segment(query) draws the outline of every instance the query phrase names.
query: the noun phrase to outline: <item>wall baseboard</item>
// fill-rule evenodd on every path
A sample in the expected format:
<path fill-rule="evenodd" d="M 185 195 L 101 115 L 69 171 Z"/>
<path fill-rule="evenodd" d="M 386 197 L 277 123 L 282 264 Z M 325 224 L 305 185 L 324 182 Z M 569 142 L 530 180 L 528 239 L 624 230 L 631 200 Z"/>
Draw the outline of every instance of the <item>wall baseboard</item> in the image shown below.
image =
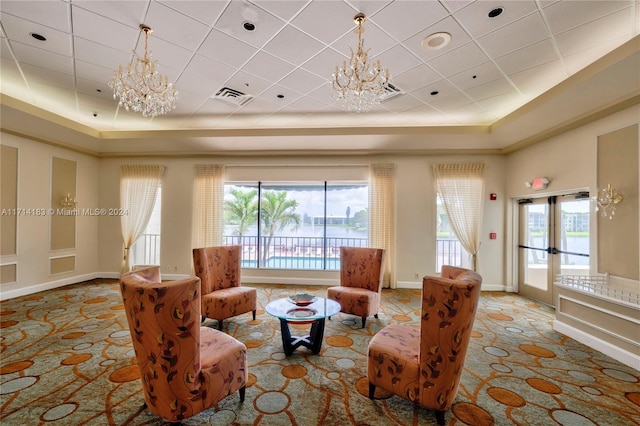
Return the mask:
<path fill-rule="evenodd" d="M 639 371 L 640 371 L 640 357 L 637 355 L 616 346 L 611 343 L 598 338 L 556 319 L 553 323 L 553 329 L 558 332 L 563 334 L 600 352 Z"/>
<path fill-rule="evenodd" d="M 0 289 L 0 299 L 2 301 L 13 298 L 32 294 L 43 291 L 61 287 L 68 285 L 103 277 L 104 274 L 100 273 L 90 273 L 76 276 L 54 281 L 50 281 L 45 283 L 36 284 L 24 287 L 2 291 Z"/>
<path fill-rule="evenodd" d="M 118 272 L 94 272 L 96 273 L 86 274 L 54 281 L 4 291 L 0 290 L 0 301 L 31 294 L 68 285 L 99 278 L 110 279 L 118 279 L 120 275 Z M 280 284 L 330 286 L 339 285 L 339 282 L 334 279 L 301 278 L 287 277 L 252 277 L 247 275 L 243 275 L 241 280 L 248 283 L 265 284 L 276 283 Z M 408 289 L 422 289 L 422 281 L 397 281 L 397 288 Z M 187 278 L 190 275 L 180 274 L 161 274 L 163 280 L 175 280 Z M 505 291 L 504 286 L 496 285 L 487 285 L 483 284 L 482 291 Z"/>

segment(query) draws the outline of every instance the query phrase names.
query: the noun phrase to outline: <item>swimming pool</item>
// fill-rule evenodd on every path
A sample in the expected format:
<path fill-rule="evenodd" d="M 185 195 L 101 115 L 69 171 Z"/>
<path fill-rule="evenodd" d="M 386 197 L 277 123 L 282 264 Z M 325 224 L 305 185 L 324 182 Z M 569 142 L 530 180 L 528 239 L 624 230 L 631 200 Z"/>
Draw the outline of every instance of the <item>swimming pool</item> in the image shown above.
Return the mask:
<path fill-rule="evenodd" d="M 325 266 L 325 259 L 316 257 L 294 257 L 274 256 L 267 259 L 265 266 L 261 267 L 264 269 L 288 269 L 311 270 L 339 270 L 340 266 L 339 258 L 326 258 L 326 269 Z M 258 268 L 258 260 L 242 259 L 242 268 Z"/>

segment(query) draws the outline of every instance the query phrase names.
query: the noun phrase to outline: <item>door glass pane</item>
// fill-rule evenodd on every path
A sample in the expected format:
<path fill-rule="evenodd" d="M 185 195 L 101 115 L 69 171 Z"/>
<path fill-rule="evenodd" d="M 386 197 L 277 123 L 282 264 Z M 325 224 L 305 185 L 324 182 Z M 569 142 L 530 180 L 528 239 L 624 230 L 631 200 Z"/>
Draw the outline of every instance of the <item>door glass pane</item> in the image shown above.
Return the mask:
<path fill-rule="evenodd" d="M 590 237 L 589 233 L 590 207 L 590 202 L 587 198 L 580 200 L 574 200 L 564 201 L 560 204 L 561 208 L 561 231 L 559 247 L 561 251 L 561 274 L 582 275 L 589 275 L 589 255 Z"/>
<path fill-rule="evenodd" d="M 545 204 L 533 204 L 523 205 L 525 225 L 523 231 L 523 240 L 520 244 L 531 248 L 525 250 L 526 255 L 526 265 L 524 269 L 524 283 L 530 286 L 538 288 L 542 290 L 547 290 L 547 281 L 548 261 L 547 250 L 549 238 L 548 231 L 549 206 L 546 202 Z"/>

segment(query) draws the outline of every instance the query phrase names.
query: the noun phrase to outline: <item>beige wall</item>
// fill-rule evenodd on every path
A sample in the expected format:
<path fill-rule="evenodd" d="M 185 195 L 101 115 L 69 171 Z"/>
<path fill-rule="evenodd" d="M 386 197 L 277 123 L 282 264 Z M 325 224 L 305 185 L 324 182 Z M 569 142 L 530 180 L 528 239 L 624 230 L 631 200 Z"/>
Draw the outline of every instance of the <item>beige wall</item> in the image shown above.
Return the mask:
<path fill-rule="evenodd" d="M 119 207 L 119 167 L 125 163 L 147 163 L 164 165 L 166 169 L 163 179 L 162 204 L 162 233 L 161 254 L 162 272 L 166 275 L 189 275 L 192 269 L 191 244 L 191 201 L 194 164 L 205 163 L 224 164 L 232 169 L 234 179 L 272 173 L 273 169 L 264 170 L 264 166 L 282 167 L 292 165 L 303 165 L 310 170 L 317 167 L 313 173 L 330 180 L 336 177 L 329 167 L 351 165 L 361 168 L 375 162 L 394 162 L 397 166 L 397 234 L 396 277 L 401 286 L 419 286 L 421 281 L 414 277 L 435 273 L 435 251 L 436 241 L 435 216 L 435 186 L 432 175 L 432 165 L 438 162 L 458 162 L 483 161 L 486 165 L 486 200 L 490 191 L 498 194 L 498 201 L 486 201 L 480 255 L 480 270 L 484 278 L 483 286 L 488 289 L 504 289 L 503 263 L 504 235 L 501 231 L 504 218 L 504 156 L 353 156 L 349 157 L 290 157 L 283 159 L 268 157 L 219 158 L 213 157 L 189 158 L 160 158 L 102 159 L 100 166 L 100 207 Z M 115 218 L 101 218 L 99 266 L 102 272 L 115 272 L 119 268 L 122 250 L 119 223 Z M 338 283 L 338 272 L 312 271 L 307 272 L 287 271 L 243 270 L 243 279 L 264 282 L 293 282 L 315 284 Z M 498 232 L 498 240 L 489 240 L 489 230 Z M 287 168 L 277 173 L 282 177 Z M 242 165 L 241 170 L 232 166 Z"/>
<path fill-rule="evenodd" d="M 393 162 L 397 164 L 397 279 L 402 286 L 420 285 L 415 275 L 433 274 L 435 270 L 435 191 L 431 168 L 435 162 L 485 161 L 487 178 L 481 247 L 479 257 L 484 289 L 514 289 L 513 199 L 520 197 L 531 197 L 533 193 L 522 184 L 535 177 L 546 176 L 552 179 L 546 195 L 580 189 L 594 191 L 596 186 L 596 143 L 598 136 L 636 123 L 640 114 L 640 106 L 636 106 L 506 156 L 443 155 L 345 156 L 281 158 L 271 157 L 235 157 L 219 158 L 212 156 L 185 158 L 97 158 L 3 133 L 2 144 L 19 148 L 18 205 L 23 208 L 47 207 L 51 188 L 50 176 L 46 173 L 54 156 L 77 161 L 77 196 L 79 208 L 119 208 L 119 166 L 123 163 L 154 163 L 166 166 L 163 187 L 161 260 L 164 274 L 178 276 L 191 274 L 191 193 L 194 164 L 206 162 L 248 166 L 257 165 L 281 166 L 290 164 L 319 165 L 367 165 L 373 162 Z M 3 298 L 22 292 L 33 292 L 48 286 L 55 286 L 100 276 L 117 278 L 122 254 L 120 219 L 116 216 L 77 216 L 77 248 L 54 253 L 49 252 L 50 221 L 48 217 L 19 217 L 18 222 L 18 253 L 14 256 L 2 256 L 0 264 L 17 264 L 17 283 L 0 286 Z M 244 277 L 279 282 L 295 282 L 302 278 L 311 283 L 337 282 L 337 274 L 333 272 L 309 272 L 302 276 L 299 272 L 249 271 L 243 271 Z M 75 271 L 54 276 L 50 275 L 49 267 L 51 258 L 75 255 Z M 489 201 L 489 193 L 497 193 L 497 201 Z M 489 240 L 489 232 L 497 232 L 497 240 Z M 594 237 L 590 253 L 597 253 Z M 597 233 L 592 225 L 592 235 Z"/>
<path fill-rule="evenodd" d="M 1 256 L 0 264 L 16 264 L 17 283 L 4 284 L 0 287 L 2 299 L 27 292 L 32 292 L 93 278 L 98 268 L 98 217 L 78 216 L 76 220 L 77 235 L 75 248 L 51 251 L 50 246 L 51 216 L 48 211 L 43 215 L 21 215 L 17 217 L 17 255 Z M 18 207 L 25 209 L 42 209 L 46 210 L 50 207 L 51 191 L 51 166 L 53 157 L 61 157 L 77 163 L 77 196 L 79 208 L 96 207 L 98 202 L 99 160 L 93 157 L 8 134 L 1 133 L 1 143 L 18 149 Z M 51 260 L 66 256 L 75 256 L 73 272 L 52 274 L 50 270 Z M 60 261 L 54 260 L 54 265 Z"/>
<path fill-rule="evenodd" d="M 516 225 L 511 219 L 515 204 L 511 201 L 520 198 L 528 198 L 566 193 L 578 190 L 586 190 L 595 195 L 597 188 L 597 137 L 638 123 L 640 116 L 640 106 L 636 106 L 609 116 L 509 155 L 506 160 L 505 175 L 509 177 L 506 183 L 506 195 L 510 200 L 507 204 L 507 216 L 506 230 L 512 236 Z M 597 220 L 592 220 L 590 225 L 591 243 L 591 274 L 608 272 L 596 270 L 597 260 Z M 538 192 L 525 187 L 524 182 L 543 175 L 551 179 L 547 190 Z M 506 273 L 508 282 L 514 283 L 515 262 L 511 254 L 506 261 Z M 637 248 L 640 244 L 640 238 L 637 233 L 633 235 L 624 233 L 615 237 L 622 239 L 631 239 Z M 507 237 L 507 253 L 516 253 L 512 238 Z M 636 199 L 635 205 L 630 207 L 637 211 L 639 207 Z M 638 286 L 637 281 L 634 286 Z"/>

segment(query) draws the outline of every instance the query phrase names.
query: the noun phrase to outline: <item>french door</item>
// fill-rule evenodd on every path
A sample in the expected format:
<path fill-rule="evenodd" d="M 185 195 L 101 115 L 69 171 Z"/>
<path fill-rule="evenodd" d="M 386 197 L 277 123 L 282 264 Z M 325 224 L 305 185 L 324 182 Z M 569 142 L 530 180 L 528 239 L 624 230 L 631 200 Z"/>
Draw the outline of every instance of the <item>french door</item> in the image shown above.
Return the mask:
<path fill-rule="evenodd" d="M 589 275 L 589 232 L 590 204 L 587 192 L 576 194 L 519 200 L 519 265 L 518 292 L 525 296 L 555 307 L 555 299 L 553 283 L 557 274 L 582 275 Z"/>

